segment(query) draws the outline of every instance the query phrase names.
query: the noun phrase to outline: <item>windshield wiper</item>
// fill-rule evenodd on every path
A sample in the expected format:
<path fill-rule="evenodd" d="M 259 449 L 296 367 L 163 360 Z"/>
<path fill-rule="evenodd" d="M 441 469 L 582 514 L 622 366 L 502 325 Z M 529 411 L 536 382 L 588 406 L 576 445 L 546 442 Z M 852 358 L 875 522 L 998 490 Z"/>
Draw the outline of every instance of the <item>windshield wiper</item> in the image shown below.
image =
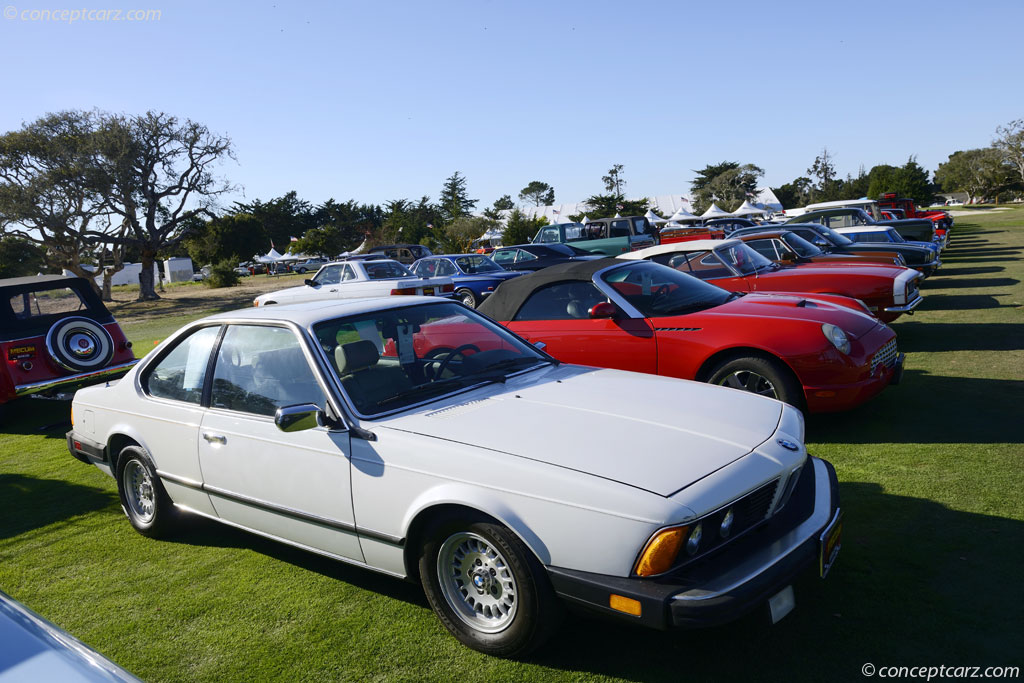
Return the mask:
<path fill-rule="evenodd" d="M 539 363 L 550 363 L 553 361 L 546 358 L 534 357 L 536 358 L 524 357 L 519 357 L 515 358 L 510 358 L 495 362 L 485 366 L 479 371 L 481 373 L 513 370 Z M 558 364 L 557 359 L 553 363 Z"/>
<path fill-rule="evenodd" d="M 382 407 L 403 399 L 412 398 L 433 393 L 441 394 L 448 390 L 462 388 L 471 384 L 492 383 L 505 383 L 505 375 L 496 373 L 489 375 L 481 375 L 461 376 L 432 382 L 407 389 L 378 402 L 378 406 Z"/>

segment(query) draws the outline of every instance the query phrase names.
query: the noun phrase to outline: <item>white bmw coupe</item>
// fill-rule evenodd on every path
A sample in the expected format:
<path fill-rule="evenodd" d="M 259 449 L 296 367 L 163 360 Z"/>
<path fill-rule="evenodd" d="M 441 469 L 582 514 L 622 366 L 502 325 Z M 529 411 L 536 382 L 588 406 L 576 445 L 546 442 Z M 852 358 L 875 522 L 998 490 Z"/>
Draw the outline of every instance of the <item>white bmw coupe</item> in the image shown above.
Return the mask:
<path fill-rule="evenodd" d="M 792 584 L 807 569 L 824 576 L 838 553 L 841 526 L 835 472 L 827 462 L 806 455 L 802 414 L 788 405 L 750 393 L 672 378 L 562 364 L 508 330 L 456 302 L 427 297 L 386 298 L 284 305 L 219 314 L 191 323 L 161 344 L 119 382 L 78 391 L 67 441 L 72 455 L 114 476 L 128 521 L 142 534 L 155 536 L 171 529 L 182 512 L 197 514 L 375 571 L 419 581 L 439 619 L 463 644 L 495 656 L 522 657 L 552 633 L 566 607 L 597 612 L 658 629 L 717 624 L 761 608 L 778 621 L 795 606 Z"/>

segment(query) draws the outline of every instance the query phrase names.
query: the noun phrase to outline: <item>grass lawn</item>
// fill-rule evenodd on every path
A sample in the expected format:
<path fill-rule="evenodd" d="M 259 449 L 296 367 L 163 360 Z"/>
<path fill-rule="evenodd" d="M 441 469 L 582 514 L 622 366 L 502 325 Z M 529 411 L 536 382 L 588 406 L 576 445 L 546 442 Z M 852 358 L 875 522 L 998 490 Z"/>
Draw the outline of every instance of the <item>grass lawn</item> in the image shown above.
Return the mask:
<path fill-rule="evenodd" d="M 490 659 L 458 645 L 435 619 L 418 587 L 353 568 L 200 519 L 169 541 L 148 540 L 132 530 L 119 507 L 114 481 L 69 457 L 63 443 L 67 405 L 25 400 L 11 406 L 0 435 L 0 588 L 145 679 L 156 681 L 235 680 L 509 680 L 862 680 L 861 666 L 1024 666 L 1024 496 L 1024 208 L 959 217 L 942 269 L 922 287 L 926 298 L 917 314 L 893 324 L 908 362 L 904 381 L 854 412 L 808 420 L 809 449 L 837 466 L 846 518 L 844 546 L 833 572 L 825 582 L 812 577 L 797 585 L 797 610 L 771 628 L 754 615 L 732 625 L 704 631 L 660 633 L 590 620 L 573 620 L 528 663 Z M 176 307 L 117 305 L 115 311 L 140 355 L 186 321 L 225 305 L 203 299 Z"/>

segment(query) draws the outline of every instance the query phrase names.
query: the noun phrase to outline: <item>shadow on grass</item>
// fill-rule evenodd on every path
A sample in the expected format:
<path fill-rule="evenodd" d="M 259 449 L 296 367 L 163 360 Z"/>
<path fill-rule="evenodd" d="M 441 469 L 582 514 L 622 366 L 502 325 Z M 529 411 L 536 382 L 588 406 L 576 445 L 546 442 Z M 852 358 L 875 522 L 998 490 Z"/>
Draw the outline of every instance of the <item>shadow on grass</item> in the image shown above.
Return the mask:
<path fill-rule="evenodd" d="M 1005 267 L 989 266 L 987 267 L 967 268 L 955 268 L 957 267 L 948 268 L 942 267 L 929 281 L 930 282 L 947 277 L 951 277 L 969 275 L 991 274 L 1004 271 Z"/>
<path fill-rule="evenodd" d="M 842 413 L 811 415 L 807 421 L 807 442 L 846 444 L 924 443 L 974 444 L 989 443 L 1024 443 L 1024 431 L 1020 424 L 1021 407 L 1024 403 L 1024 381 L 953 377 L 931 374 L 925 371 L 911 369 L 906 371 L 901 385 L 888 387 L 877 397 L 853 410 Z"/>
<path fill-rule="evenodd" d="M 999 278 L 968 278 L 963 279 L 949 280 L 940 280 L 938 281 L 933 278 L 928 280 L 928 285 L 943 289 L 960 289 L 990 287 L 1011 287 L 1020 283 L 1020 281 L 1014 278 L 1005 277 Z M 939 274 L 943 274 L 940 269 Z"/>
<path fill-rule="evenodd" d="M 0 539 L 5 539 L 89 512 L 95 511 L 116 503 L 118 497 L 108 490 L 70 483 L 64 480 L 44 479 L 17 474 L 0 474 Z"/>
<path fill-rule="evenodd" d="M 986 351 L 1024 350 L 1024 323 L 962 323 L 900 322 L 893 328 L 897 330 L 900 349 L 905 352 Z"/>
<path fill-rule="evenodd" d="M 71 401 L 47 400 L 21 398 L 0 406 L 0 434 L 41 435 L 46 437 L 63 439 L 67 431 L 71 429 L 70 418 Z"/>
<path fill-rule="evenodd" d="M 1001 308 L 1018 308 L 1013 304 L 1003 304 L 996 298 L 1009 296 L 1009 294 L 988 295 L 984 294 L 954 295 L 926 293 L 923 301 L 917 312 L 948 310 L 986 309 Z"/>
<path fill-rule="evenodd" d="M 732 624 L 707 630 L 658 632 L 591 620 L 571 619 L 532 661 L 545 667 L 644 681 L 717 680 L 858 680 L 863 663 L 970 661 L 977 664 L 1017 664 L 1024 621 L 1008 618 L 1008 606 L 1021 604 L 1024 594 L 1017 572 L 1024 555 L 1018 542 L 1024 535 L 1024 522 L 956 511 L 928 500 L 885 494 L 877 483 L 841 483 L 842 506 L 846 512 L 843 545 L 836 567 L 824 582 L 812 571 L 795 585 L 796 611 L 770 627 L 764 609 Z"/>

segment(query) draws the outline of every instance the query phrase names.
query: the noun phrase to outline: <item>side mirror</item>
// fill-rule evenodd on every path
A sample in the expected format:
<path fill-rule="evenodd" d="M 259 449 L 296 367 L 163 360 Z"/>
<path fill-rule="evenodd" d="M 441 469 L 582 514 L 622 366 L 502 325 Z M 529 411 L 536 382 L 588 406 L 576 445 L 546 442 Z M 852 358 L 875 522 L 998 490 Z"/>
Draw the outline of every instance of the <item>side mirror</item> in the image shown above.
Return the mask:
<path fill-rule="evenodd" d="M 274 420 L 277 427 L 282 431 L 287 433 L 308 430 L 325 424 L 324 413 L 316 404 L 300 404 L 282 407 L 276 411 Z"/>
<path fill-rule="evenodd" d="M 608 302 L 601 302 L 590 308 L 588 314 L 591 319 L 608 318 L 613 318 L 617 312 L 615 305 Z"/>
<path fill-rule="evenodd" d="M 814 245 L 820 247 L 825 247 L 829 246 L 828 242 L 824 239 L 819 237 L 814 239 L 813 242 Z"/>
<path fill-rule="evenodd" d="M 310 287 L 317 288 L 320 286 L 319 283 L 316 282 L 312 279 L 304 279 L 304 284 Z"/>

